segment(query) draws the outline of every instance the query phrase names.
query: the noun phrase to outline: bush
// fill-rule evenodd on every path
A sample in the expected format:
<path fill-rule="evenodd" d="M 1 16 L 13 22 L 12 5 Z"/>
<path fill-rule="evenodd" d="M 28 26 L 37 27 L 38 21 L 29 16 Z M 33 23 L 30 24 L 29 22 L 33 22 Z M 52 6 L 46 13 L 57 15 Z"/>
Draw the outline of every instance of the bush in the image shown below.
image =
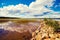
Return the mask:
<path fill-rule="evenodd" d="M 49 26 L 53 27 L 55 32 L 57 30 L 60 28 L 60 27 L 59 23 L 57 23 L 59 22 L 51 19 L 44 19 L 46 25 L 47 24 Z"/>

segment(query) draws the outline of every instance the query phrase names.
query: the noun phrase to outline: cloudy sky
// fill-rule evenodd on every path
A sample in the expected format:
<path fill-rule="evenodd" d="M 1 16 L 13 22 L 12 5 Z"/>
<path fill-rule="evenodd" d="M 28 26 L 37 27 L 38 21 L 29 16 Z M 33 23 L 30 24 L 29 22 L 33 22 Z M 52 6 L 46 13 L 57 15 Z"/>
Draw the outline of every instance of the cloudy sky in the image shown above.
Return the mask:
<path fill-rule="evenodd" d="M 0 17 L 13 17 L 26 18 L 60 18 L 60 0 L 0 0 Z"/>

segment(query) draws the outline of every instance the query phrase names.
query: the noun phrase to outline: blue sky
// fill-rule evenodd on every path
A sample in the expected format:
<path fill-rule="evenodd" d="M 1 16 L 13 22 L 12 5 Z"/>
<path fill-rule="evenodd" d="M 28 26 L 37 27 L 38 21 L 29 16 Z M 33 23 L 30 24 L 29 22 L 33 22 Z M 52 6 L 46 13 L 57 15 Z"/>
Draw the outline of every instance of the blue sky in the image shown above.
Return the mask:
<path fill-rule="evenodd" d="M 24 4 L 29 6 L 30 3 L 34 1 L 37 1 L 35 0 L 22 0 L 24 1 L 20 0 L 0 0 L 0 7 L 2 7 L 10 5 L 15 5 L 20 4 Z M 55 8 L 55 6 L 60 4 L 60 0 L 56 0 L 55 3 L 52 8 L 53 10 L 58 11 L 60 10 L 60 6 L 59 6 Z"/>
<path fill-rule="evenodd" d="M 0 0 L 0 7 L 11 5 L 23 4 L 28 5 L 28 7 L 30 3 L 36 0 L 22 0 L 24 1 L 20 0 Z"/>
<path fill-rule="evenodd" d="M 35 5 L 36 0 L 0 0 L 0 8 L 2 8 L 3 9 L 4 7 L 7 7 L 8 8 L 9 5 L 11 6 L 12 4 L 14 6 L 21 4 L 28 6 L 29 8 L 30 4 L 34 4 Z M 51 3 L 52 6 L 49 7 L 47 7 L 49 9 L 54 11 L 54 13 L 56 12 L 57 13 L 60 14 L 60 0 L 56 0 L 55 1 L 53 0 L 53 3 Z M 45 15 L 44 13 L 49 13 L 49 12 L 44 12 L 42 15 L 44 14 Z M 30 13 L 30 11 L 27 12 L 27 13 Z M 39 10 L 36 13 L 39 12 Z M 10 9 L 9 11 L 11 11 Z M 26 13 L 25 11 L 24 13 Z M 52 11 L 51 13 L 53 13 Z M 23 8 L 25 10 L 25 9 Z M 36 11 L 34 10 L 34 11 Z M 1 12 L 1 13 L 3 13 Z M 50 1 L 50 0 L 49 0 Z M 34 2 L 34 3 L 33 3 Z M 41 3 L 41 2 L 40 2 Z M 53 4 L 53 5 L 52 4 Z M 14 11 L 14 10 L 13 10 Z M 20 10 L 21 11 L 21 10 Z M 41 12 L 40 12 L 41 13 Z M 25 14 L 24 15 L 25 15 Z"/>
<path fill-rule="evenodd" d="M 53 5 L 52 9 L 56 11 L 60 11 L 60 6 L 58 6 L 55 8 L 56 5 L 60 5 L 60 0 L 56 0 L 55 4 Z"/>

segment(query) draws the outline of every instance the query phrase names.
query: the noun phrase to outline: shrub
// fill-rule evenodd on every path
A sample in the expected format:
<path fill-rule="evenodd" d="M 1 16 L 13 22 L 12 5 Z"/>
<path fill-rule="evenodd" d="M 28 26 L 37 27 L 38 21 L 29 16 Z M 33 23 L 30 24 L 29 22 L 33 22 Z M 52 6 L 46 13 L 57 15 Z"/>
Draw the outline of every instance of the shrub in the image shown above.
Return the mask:
<path fill-rule="evenodd" d="M 60 28 L 60 27 L 59 23 L 57 23 L 59 22 L 51 19 L 47 19 L 45 18 L 44 20 L 46 25 L 47 24 L 49 26 L 53 27 L 55 32 L 57 30 Z"/>

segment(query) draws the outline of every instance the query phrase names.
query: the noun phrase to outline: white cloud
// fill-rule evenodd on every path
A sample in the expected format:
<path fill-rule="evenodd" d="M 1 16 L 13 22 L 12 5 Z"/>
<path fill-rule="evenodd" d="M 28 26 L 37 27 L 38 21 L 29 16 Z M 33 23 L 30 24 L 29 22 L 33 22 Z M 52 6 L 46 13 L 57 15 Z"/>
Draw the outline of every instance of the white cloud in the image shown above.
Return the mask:
<path fill-rule="evenodd" d="M 6 6 L 2 8 L 0 8 L 0 16 L 4 16 L 13 17 L 19 17 L 24 18 L 22 17 L 29 18 L 31 17 L 32 19 L 34 16 L 32 15 L 36 15 L 39 14 L 37 15 L 42 14 L 45 12 L 55 12 L 49 8 L 51 7 L 52 7 L 54 3 L 55 0 L 36 0 L 36 1 L 31 3 L 29 6 L 21 4 L 15 5 L 17 6 L 12 5 Z M 44 7 L 47 6 L 48 8 Z M 44 15 L 43 17 L 45 17 Z M 49 15 L 48 14 L 48 16 L 49 16 Z M 52 16 L 52 15 L 51 14 L 51 16 Z M 40 17 L 41 17 L 41 16 L 40 15 Z"/>
<path fill-rule="evenodd" d="M 56 6 L 55 4 L 55 8 L 60 7 L 60 3 L 59 2 Z"/>
<path fill-rule="evenodd" d="M 57 6 L 59 5 L 55 5 L 55 8 L 59 7 Z"/>

